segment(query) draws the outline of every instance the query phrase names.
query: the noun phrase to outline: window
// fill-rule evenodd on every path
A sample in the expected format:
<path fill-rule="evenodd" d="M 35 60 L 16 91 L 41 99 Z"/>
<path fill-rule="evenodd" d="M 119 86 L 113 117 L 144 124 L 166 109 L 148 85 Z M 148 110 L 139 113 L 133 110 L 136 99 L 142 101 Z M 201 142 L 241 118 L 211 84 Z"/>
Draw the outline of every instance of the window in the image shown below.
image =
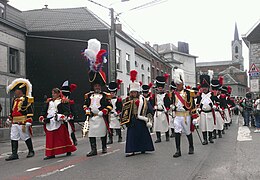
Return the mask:
<path fill-rule="evenodd" d="M 155 77 L 155 68 L 156 67 L 152 66 L 152 73 L 151 71 L 152 79 L 156 78 Z"/>
<path fill-rule="evenodd" d="M 124 96 L 124 83 L 121 83 L 120 87 L 119 96 Z"/>
<path fill-rule="evenodd" d="M 160 72 L 158 68 L 157 69 L 157 76 L 161 75 L 160 74 Z"/>
<path fill-rule="evenodd" d="M 161 76 L 165 75 L 164 74 L 163 70 L 161 70 Z"/>
<path fill-rule="evenodd" d="M 130 73 L 130 55 L 128 54 L 126 54 L 126 69 L 127 71 L 125 72 Z"/>
<path fill-rule="evenodd" d="M 18 74 L 19 72 L 19 51 L 15 49 L 11 48 L 9 48 L 9 69 L 10 73 L 14 74 Z"/>
<path fill-rule="evenodd" d="M 235 49 L 235 53 L 238 53 L 238 47 L 236 45 Z"/>
<path fill-rule="evenodd" d="M 0 3 L 0 18 L 5 18 L 5 5 L 2 3 Z"/>
<path fill-rule="evenodd" d="M 149 68 L 148 66 L 147 71 L 150 72 L 150 67 Z"/>
<path fill-rule="evenodd" d="M 117 49 L 116 50 L 116 66 L 117 70 L 121 70 L 121 50 Z"/>
<path fill-rule="evenodd" d="M 135 63 L 135 67 L 138 67 L 138 64 L 136 60 Z"/>
<path fill-rule="evenodd" d="M 143 71 L 144 69 L 144 65 L 142 63 L 141 68 Z"/>
<path fill-rule="evenodd" d="M 148 85 L 151 81 L 151 79 L 149 75 L 148 78 Z"/>
<path fill-rule="evenodd" d="M 143 73 L 142 76 L 142 82 L 145 83 L 145 77 Z"/>

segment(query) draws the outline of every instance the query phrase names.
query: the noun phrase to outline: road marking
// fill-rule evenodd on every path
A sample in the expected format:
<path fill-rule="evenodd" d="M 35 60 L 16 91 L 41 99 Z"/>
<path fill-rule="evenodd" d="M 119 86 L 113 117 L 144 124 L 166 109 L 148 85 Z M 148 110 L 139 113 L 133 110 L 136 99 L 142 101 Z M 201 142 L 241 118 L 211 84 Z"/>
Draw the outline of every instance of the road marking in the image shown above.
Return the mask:
<path fill-rule="evenodd" d="M 26 172 L 30 172 L 43 168 L 41 167 L 34 167 L 36 168 L 31 168 L 26 170 Z"/>
<path fill-rule="evenodd" d="M 40 175 L 41 176 L 35 176 L 39 178 L 40 178 L 49 176 L 55 174 L 59 172 L 62 172 L 71 168 L 75 167 L 75 165 L 70 165 L 61 169 L 58 169 L 48 173 Z"/>
<path fill-rule="evenodd" d="M 59 160 L 56 162 L 63 162 L 65 160 Z"/>
<path fill-rule="evenodd" d="M 248 126 L 243 126 L 243 118 L 239 118 L 238 116 L 239 127 L 238 132 L 237 141 L 252 141 L 252 136 L 250 134 L 251 132 Z"/>
<path fill-rule="evenodd" d="M 120 151 L 120 149 L 115 149 L 117 150 L 114 150 L 105 154 L 99 155 L 103 157 L 104 156 L 106 156 L 114 153 L 118 151 Z"/>

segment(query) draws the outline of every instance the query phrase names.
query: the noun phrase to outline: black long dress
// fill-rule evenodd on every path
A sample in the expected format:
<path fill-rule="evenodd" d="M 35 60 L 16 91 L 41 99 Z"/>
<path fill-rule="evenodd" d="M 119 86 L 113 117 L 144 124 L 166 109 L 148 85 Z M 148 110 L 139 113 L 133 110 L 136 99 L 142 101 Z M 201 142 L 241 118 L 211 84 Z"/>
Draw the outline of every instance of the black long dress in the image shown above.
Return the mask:
<path fill-rule="evenodd" d="M 154 151 L 154 148 L 151 136 L 144 120 L 138 119 L 138 109 L 143 109 L 143 103 L 142 103 L 144 99 L 141 97 L 138 99 L 134 99 L 134 105 L 131 117 L 131 121 L 130 122 L 127 126 L 127 130 L 126 145 L 125 152 L 128 153 L 141 152 L 150 151 Z"/>

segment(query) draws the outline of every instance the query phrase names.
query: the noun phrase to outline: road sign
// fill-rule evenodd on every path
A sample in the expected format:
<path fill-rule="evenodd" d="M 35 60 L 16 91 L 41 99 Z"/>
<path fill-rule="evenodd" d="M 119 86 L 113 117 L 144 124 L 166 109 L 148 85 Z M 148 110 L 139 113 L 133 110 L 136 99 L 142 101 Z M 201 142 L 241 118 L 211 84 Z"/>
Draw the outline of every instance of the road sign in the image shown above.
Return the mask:
<path fill-rule="evenodd" d="M 257 79 L 251 79 L 250 82 L 250 88 L 251 92 L 259 92 L 259 80 Z"/>
<path fill-rule="evenodd" d="M 250 68 L 249 72 L 247 73 L 253 73 L 258 72 L 259 74 L 260 71 L 259 70 L 254 63 L 253 63 Z"/>

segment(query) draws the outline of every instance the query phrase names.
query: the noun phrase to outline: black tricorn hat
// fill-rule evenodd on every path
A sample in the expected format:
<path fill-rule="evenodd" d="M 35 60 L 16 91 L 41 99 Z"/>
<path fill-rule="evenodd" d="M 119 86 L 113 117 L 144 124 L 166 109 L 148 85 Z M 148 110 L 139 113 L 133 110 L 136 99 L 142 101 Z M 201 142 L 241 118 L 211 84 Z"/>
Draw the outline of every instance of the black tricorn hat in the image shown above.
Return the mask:
<path fill-rule="evenodd" d="M 229 89 L 225 86 L 223 86 L 219 89 L 221 89 L 221 93 L 227 93 L 227 89 Z"/>
<path fill-rule="evenodd" d="M 118 84 L 115 82 L 110 82 L 108 86 L 108 90 L 111 92 L 116 92 L 117 90 Z"/>
<path fill-rule="evenodd" d="M 142 85 L 142 92 L 149 92 L 150 87 L 147 85 Z"/>
<path fill-rule="evenodd" d="M 217 80 L 213 79 L 211 82 L 212 91 L 213 90 L 218 90 L 221 86 L 219 82 L 219 80 Z"/>
<path fill-rule="evenodd" d="M 104 72 L 102 71 L 99 72 L 89 71 L 89 81 L 91 84 L 91 86 L 94 86 L 96 84 L 101 84 L 99 85 L 104 86 L 106 83 L 106 77 Z"/>
<path fill-rule="evenodd" d="M 157 76 L 156 79 L 156 87 L 164 87 L 165 86 L 165 82 L 166 80 L 164 76 Z"/>
<path fill-rule="evenodd" d="M 210 76 L 208 75 L 200 75 L 200 83 L 201 87 L 208 87 L 209 89 L 210 85 Z"/>

